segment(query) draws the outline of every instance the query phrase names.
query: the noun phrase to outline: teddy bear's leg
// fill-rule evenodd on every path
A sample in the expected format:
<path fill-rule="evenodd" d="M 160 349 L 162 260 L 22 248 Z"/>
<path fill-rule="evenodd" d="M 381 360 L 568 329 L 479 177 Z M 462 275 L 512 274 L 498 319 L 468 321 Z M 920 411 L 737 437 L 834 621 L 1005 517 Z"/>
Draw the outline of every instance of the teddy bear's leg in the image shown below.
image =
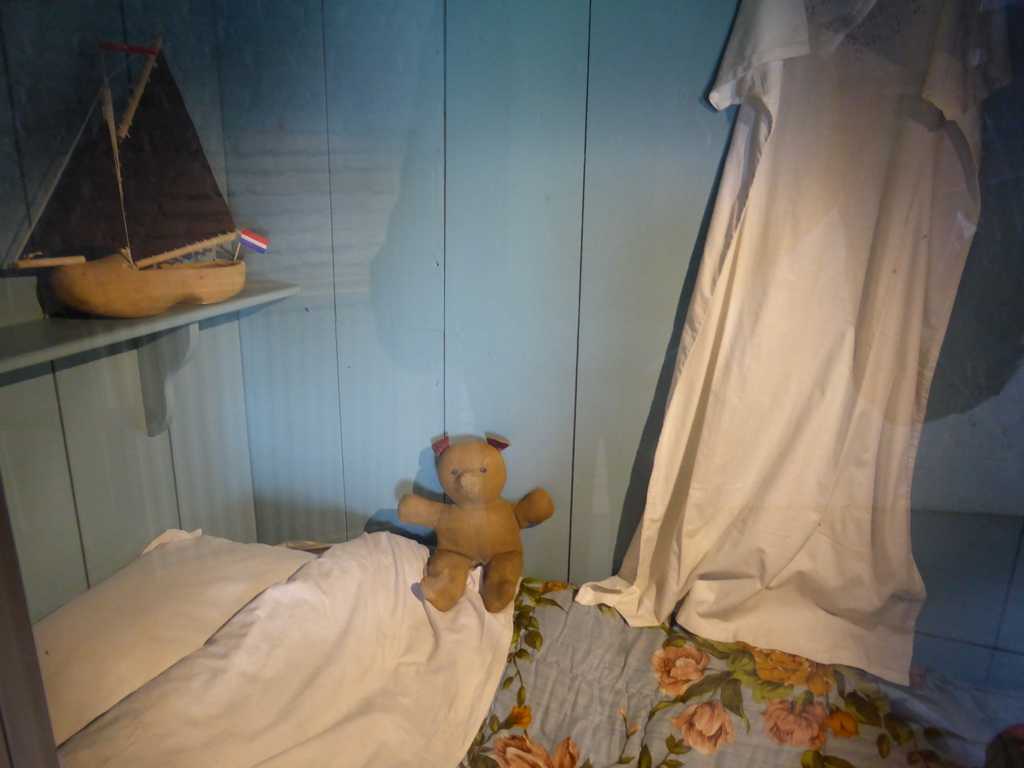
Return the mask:
<path fill-rule="evenodd" d="M 421 581 L 421 588 L 425 598 L 440 611 L 449 611 L 464 593 L 468 574 L 472 563 L 469 559 L 456 553 L 445 550 L 438 550 L 428 559 L 427 574 Z"/>
<path fill-rule="evenodd" d="M 486 609 L 490 612 L 500 611 L 514 599 L 523 566 L 523 553 L 514 551 L 496 555 L 485 565 L 481 591 L 481 595 Z"/>

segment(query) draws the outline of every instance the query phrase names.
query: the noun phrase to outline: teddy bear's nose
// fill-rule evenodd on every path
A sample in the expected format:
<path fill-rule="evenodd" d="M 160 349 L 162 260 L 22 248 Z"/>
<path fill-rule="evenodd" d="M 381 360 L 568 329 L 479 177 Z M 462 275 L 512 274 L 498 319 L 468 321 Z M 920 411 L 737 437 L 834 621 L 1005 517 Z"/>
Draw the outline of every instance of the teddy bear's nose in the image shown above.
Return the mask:
<path fill-rule="evenodd" d="M 479 473 L 472 471 L 464 471 L 459 474 L 457 480 L 458 485 L 463 491 L 472 492 L 478 487 L 480 479 Z"/>

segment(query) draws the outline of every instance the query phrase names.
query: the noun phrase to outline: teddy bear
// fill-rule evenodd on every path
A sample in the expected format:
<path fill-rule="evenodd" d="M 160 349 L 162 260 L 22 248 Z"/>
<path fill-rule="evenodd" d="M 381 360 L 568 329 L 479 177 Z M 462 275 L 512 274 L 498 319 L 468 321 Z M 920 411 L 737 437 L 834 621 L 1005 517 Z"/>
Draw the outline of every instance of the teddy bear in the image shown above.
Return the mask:
<path fill-rule="evenodd" d="M 543 489 L 534 489 L 516 504 L 500 498 L 506 479 L 506 469 L 501 453 L 510 443 L 495 437 L 452 444 L 447 436 L 432 445 L 437 461 L 437 476 L 451 503 L 436 502 L 411 493 L 404 494 L 398 504 L 398 517 L 403 522 L 432 528 L 436 532 L 437 544 L 426 565 L 426 574 L 420 583 L 423 596 L 439 611 L 449 611 L 463 595 L 470 569 L 481 564 L 483 571 L 480 592 L 486 611 L 499 612 L 514 599 L 523 565 L 523 552 L 520 530 L 549 518 L 555 510 L 550 495 Z"/>

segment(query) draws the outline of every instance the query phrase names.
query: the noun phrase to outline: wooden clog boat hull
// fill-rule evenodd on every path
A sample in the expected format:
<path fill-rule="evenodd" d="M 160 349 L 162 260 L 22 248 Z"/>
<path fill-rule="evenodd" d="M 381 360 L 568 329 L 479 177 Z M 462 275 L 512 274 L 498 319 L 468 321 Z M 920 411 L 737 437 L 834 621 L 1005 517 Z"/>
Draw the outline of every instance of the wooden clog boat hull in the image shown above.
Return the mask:
<path fill-rule="evenodd" d="M 209 304 L 223 301 L 241 292 L 245 282 L 245 262 L 221 260 L 165 264 L 143 269 L 136 268 L 119 253 L 92 261 L 55 267 L 50 274 L 51 287 L 57 299 L 67 306 L 80 311 L 101 316 L 123 318 L 142 317 L 160 314 L 178 303 Z"/>
<path fill-rule="evenodd" d="M 180 303 L 205 304 L 223 301 L 243 290 L 246 270 L 240 259 L 240 245 L 264 253 L 270 242 L 262 235 L 238 229 L 203 150 L 201 141 L 157 40 L 149 47 L 100 42 L 101 52 L 146 56 L 119 124 L 115 117 L 113 94 L 105 66 L 95 108 L 90 109 L 20 248 L 19 270 L 49 270 L 49 285 L 38 292 L 45 312 L 61 314 L 67 309 L 103 317 L 130 318 L 157 315 Z"/>

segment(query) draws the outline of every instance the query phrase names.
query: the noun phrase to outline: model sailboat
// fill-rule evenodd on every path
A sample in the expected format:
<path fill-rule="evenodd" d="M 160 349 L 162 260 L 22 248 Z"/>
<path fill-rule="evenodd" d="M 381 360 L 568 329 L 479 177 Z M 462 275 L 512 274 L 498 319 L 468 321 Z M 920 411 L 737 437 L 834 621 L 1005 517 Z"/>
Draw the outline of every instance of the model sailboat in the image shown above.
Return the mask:
<path fill-rule="evenodd" d="M 147 57 L 118 125 L 106 74 L 99 99 L 102 120 L 88 119 L 50 196 L 30 230 L 31 251 L 14 263 L 21 269 L 47 268 L 53 296 L 63 305 L 82 312 L 109 317 L 138 317 L 158 314 L 179 303 L 207 304 L 223 301 L 238 293 L 245 284 L 245 265 L 239 258 L 239 245 L 265 251 L 267 239 L 237 228 L 203 151 L 199 138 L 157 40 L 151 47 L 101 44 L 103 50 Z"/>

